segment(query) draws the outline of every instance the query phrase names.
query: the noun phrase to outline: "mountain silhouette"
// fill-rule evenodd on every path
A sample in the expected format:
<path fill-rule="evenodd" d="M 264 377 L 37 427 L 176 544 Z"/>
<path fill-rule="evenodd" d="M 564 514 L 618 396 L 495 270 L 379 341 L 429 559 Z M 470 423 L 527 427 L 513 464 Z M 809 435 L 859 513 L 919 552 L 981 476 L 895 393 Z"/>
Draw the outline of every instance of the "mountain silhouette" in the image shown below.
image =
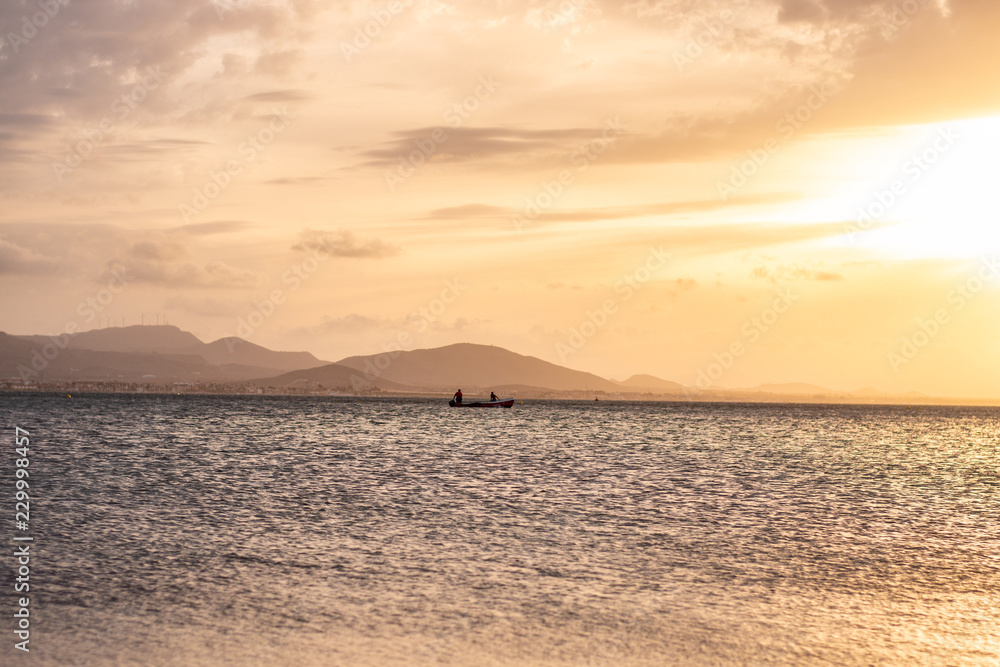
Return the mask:
<path fill-rule="evenodd" d="M 150 325 L 93 330 L 69 336 L 15 336 L 0 332 L 0 380 L 37 382 L 70 381 L 110 381 L 153 384 L 180 383 L 238 385 L 294 391 L 338 390 L 365 394 L 376 390 L 404 394 L 449 394 L 460 387 L 468 397 L 487 396 L 491 390 L 507 395 L 549 397 L 556 395 L 605 394 L 621 398 L 642 398 L 649 395 L 688 400 L 751 401 L 884 401 L 893 402 L 930 399 L 920 394 L 884 394 L 872 389 L 846 393 L 806 383 L 764 384 L 751 389 L 696 389 L 642 373 L 618 382 L 490 345 L 463 343 L 436 348 L 348 357 L 334 364 L 319 359 L 310 353 L 275 351 L 239 338 L 227 337 L 206 344 L 189 332 L 170 325 Z"/>
<path fill-rule="evenodd" d="M 632 391 L 637 391 L 647 393 L 683 394 L 686 391 L 684 385 L 646 374 L 638 374 L 632 376 L 626 380 L 618 383 L 620 386 Z"/>
<path fill-rule="evenodd" d="M 206 344 L 190 333 L 171 325 L 152 325 L 101 329 L 60 336 L 16 336 L 0 333 L 0 377 L 30 380 L 98 380 L 191 382 L 196 381 L 228 382 L 246 380 L 282 372 L 320 366 L 326 363 L 307 352 L 277 352 L 238 338 L 222 339 Z"/>
<path fill-rule="evenodd" d="M 513 385 L 523 385 L 560 391 L 594 391 L 617 392 L 623 389 L 618 384 L 593 374 L 567 368 L 533 357 L 523 355 L 495 346 L 461 343 L 437 348 L 349 357 L 338 361 L 337 365 L 350 367 L 372 381 L 386 380 L 403 385 L 449 391 L 461 388 L 467 393 L 480 389 L 486 390 Z"/>

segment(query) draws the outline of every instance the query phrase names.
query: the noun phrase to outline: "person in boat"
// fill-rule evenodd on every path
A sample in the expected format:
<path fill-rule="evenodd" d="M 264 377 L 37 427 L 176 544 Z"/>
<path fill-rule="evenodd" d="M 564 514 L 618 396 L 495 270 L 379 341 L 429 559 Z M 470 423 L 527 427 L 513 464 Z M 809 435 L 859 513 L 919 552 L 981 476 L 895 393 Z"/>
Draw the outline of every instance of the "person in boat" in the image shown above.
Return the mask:
<path fill-rule="evenodd" d="M 454 395 L 454 402 L 457 404 L 462 403 L 462 393 L 461 389 L 458 389 Z"/>
<path fill-rule="evenodd" d="M 495 393 L 491 391 L 490 400 L 492 402 L 498 401 L 499 400 Z"/>

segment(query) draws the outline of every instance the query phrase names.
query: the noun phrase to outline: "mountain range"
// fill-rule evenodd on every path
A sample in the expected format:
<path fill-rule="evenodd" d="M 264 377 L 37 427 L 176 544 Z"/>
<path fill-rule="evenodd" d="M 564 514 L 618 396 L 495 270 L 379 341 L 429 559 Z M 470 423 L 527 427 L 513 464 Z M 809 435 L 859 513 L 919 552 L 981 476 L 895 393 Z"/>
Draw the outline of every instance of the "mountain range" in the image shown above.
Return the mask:
<path fill-rule="evenodd" d="M 253 379 L 284 372 L 320 366 L 326 363 L 307 352 L 277 352 L 238 338 L 224 338 L 206 344 L 192 334 L 170 325 L 160 325 L 100 329 L 57 337 L 39 335 L 13 336 L 0 332 L 0 378 L 59 381 L 74 380 L 112 381 L 200 381 L 227 382 Z"/>
<path fill-rule="evenodd" d="M 173 325 L 154 325 L 100 329 L 59 337 L 39 335 L 15 336 L 0 332 L 0 379 L 15 384 L 19 382 L 119 382 L 161 384 L 174 383 L 240 385 L 268 391 L 334 391 L 342 393 L 449 394 L 460 388 L 470 397 L 491 392 L 522 397 L 582 396 L 606 396 L 628 398 L 656 397 L 693 400 L 801 400 L 849 402 L 882 400 L 911 401 L 922 397 L 912 394 L 893 397 L 869 388 L 847 394 L 804 383 L 769 384 L 743 390 L 701 390 L 643 373 L 618 382 L 494 346 L 464 343 L 435 348 L 347 357 L 335 363 L 321 360 L 308 352 L 274 351 L 234 336 L 207 343 Z"/>

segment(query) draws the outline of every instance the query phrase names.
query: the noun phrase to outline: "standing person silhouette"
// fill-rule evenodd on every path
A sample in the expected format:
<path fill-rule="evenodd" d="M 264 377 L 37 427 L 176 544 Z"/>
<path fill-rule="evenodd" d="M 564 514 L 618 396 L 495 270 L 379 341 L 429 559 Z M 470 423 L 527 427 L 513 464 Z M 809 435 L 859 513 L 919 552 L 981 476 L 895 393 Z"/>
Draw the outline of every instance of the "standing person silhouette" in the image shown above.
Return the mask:
<path fill-rule="evenodd" d="M 462 393 L 461 389 L 458 389 L 455 394 L 454 396 L 454 400 L 456 404 L 458 404 L 462 403 Z"/>

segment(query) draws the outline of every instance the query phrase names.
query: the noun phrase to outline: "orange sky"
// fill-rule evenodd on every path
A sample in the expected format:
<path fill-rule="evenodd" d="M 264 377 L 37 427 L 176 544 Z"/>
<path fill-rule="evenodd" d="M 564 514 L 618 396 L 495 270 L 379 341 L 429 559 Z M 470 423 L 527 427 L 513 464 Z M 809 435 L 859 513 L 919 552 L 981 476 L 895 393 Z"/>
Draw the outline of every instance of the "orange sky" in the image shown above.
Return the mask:
<path fill-rule="evenodd" d="M 166 3 L 52 0 L 47 16 L 37 3 L 8 2 L 0 10 L 0 280 L 4 301 L 0 329 L 10 333 L 59 333 L 71 322 L 86 330 L 106 317 L 132 325 L 159 315 L 207 340 L 234 334 L 275 349 L 307 349 L 324 359 L 465 341 L 488 343 L 618 379 L 642 372 L 691 385 L 738 387 L 799 380 L 847 390 L 865 387 L 967 397 L 1000 397 L 1000 266 L 1000 206 L 995 195 L 1000 128 L 1000 5 L 990 0 L 677 0 L 447 3 L 188 0 Z M 107 304 L 85 305 L 111 283 L 116 266 L 129 279 Z"/>

